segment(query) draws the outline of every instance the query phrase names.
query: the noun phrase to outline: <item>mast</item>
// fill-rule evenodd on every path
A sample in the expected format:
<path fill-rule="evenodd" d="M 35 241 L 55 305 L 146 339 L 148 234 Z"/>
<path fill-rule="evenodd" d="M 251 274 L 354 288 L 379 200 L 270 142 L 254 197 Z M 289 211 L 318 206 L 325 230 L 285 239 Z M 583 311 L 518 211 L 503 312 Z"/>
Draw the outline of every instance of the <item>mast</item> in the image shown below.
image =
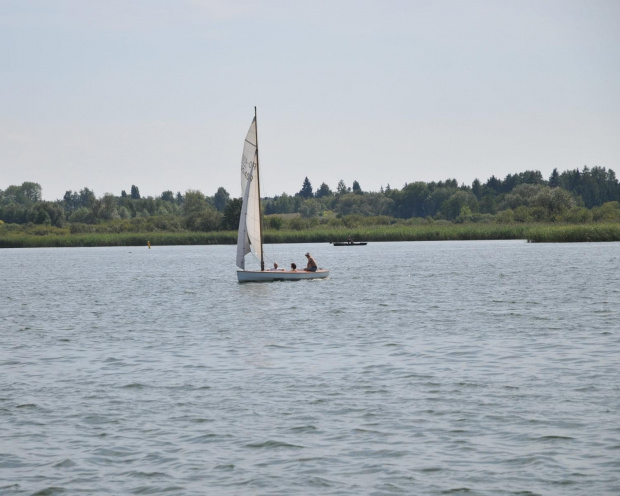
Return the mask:
<path fill-rule="evenodd" d="M 256 177 L 258 189 L 258 204 L 260 223 L 260 231 L 261 265 L 261 271 L 264 271 L 264 265 L 263 242 L 263 217 L 261 208 L 260 195 L 261 197 L 260 190 L 259 161 L 258 142 L 257 110 L 256 106 L 255 107 L 255 116 L 256 138 Z"/>

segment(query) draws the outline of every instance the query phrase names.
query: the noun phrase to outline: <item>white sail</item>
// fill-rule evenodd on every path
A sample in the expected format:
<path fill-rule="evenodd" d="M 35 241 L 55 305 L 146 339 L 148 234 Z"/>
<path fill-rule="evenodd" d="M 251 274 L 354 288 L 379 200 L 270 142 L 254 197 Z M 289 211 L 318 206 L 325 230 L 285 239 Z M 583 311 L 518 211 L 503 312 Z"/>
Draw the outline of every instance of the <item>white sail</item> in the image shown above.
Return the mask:
<path fill-rule="evenodd" d="M 260 261 L 261 257 L 261 228 L 257 166 L 258 168 L 257 148 L 256 117 L 254 118 L 245 139 L 241 164 L 241 190 L 243 197 L 243 203 L 239 226 L 237 249 L 237 266 L 245 270 L 245 255 L 251 251 Z"/>
<path fill-rule="evenodd" d="M 237 245 L 237 258 L 236 262 L 238 267 L 245 270 L 245 255 L 251 251 L 249 238 L 247 231 L 247 212 L 248 200 L 251 183 L 249 181 L 242 198 L 242 207 L 239 225 Z"/>

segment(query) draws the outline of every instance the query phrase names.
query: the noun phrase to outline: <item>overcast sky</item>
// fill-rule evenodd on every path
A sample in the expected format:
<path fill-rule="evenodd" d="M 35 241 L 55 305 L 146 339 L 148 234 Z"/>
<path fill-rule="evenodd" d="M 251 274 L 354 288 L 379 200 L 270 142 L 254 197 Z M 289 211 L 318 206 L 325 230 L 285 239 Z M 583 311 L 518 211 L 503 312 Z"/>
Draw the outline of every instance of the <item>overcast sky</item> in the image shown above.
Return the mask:
<path fill-rule="evenodd" d="M 142 196 L 197 189 L 210 196 L 222 185 L 234 197 L 241 196 L 239 174 L 243 141 L 257 105 L 262 187 L 264 196 L 298 192 L 306 175 L 315 189 L 324 181 L 334 190 L 340 178 L 349 186 L 356 179 L 364 190 L 377 191 L 382 186 L 402 187 L 405 182 L 457 179 L 461 184 L 536 168 L 547 178 L 555 166 L 561 171 L 595 165 L 620 170 L 620 0 L 407 1 L 381 0 L 274 1 L 246 0 L 0 0 L 0 189 L 27 181 L 40 182 L 45 200 L 61 198 L 66 190 L 93 189 L 97 197 L 138 186 Z"/>

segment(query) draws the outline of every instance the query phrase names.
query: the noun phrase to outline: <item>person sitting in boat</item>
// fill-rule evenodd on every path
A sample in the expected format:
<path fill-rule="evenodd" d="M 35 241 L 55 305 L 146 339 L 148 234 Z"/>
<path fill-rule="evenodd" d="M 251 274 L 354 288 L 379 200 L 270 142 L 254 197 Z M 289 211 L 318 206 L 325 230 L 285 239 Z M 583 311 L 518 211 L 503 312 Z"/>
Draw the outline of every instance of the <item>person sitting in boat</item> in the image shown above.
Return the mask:
<path fill-rule="evenodd" d="M 269 269 L 271 271 L 276 271 L 281 269 L 278 269 L 278 264 L 275 262 L 274 261 L 273 268 Z"/>
<path fill-rule="evenodd" d="M 297 269 L 296 263 L 291 263 L 291 271 L 296 271 Z"/>
<path fill-rule="evenodd" d="M 316 262 L 309 252 L 304 255 L 306 256 L 308 260 L 306 268 L 303 270 L 315 272 L 317 270 L 317 266 Z"/>
<path fill-rule="evenodd" d="M 347 244 L 353 244 L 353 240 L 351 236 L 349 234 L 348 238 L 347 242 L 349 243 Z"/>

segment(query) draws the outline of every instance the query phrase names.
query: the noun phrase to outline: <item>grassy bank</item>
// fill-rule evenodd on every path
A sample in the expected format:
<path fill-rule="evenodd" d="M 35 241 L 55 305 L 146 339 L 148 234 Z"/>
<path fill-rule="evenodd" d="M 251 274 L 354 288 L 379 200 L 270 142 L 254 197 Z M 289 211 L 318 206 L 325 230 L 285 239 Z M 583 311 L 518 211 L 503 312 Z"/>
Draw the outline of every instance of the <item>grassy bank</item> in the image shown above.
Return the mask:
<path fill-rule="evenodd" d="M 532 242 L 575 242 L 620 241 L 620 224 L 561 225 L 523 224 L 428 224 L 430 225 L 406 226 L 400 225 L 350 228 L 317 228 L 300 231 L 290 230 L 267 230 L 265 234 L 265 243 L 316 243 L 346 240 L 349 235 L 358 241 L 422 241 L 526 239 Z M 0 233 L 0 248 L 57 247 L 134 246 L 146 246 L 148 240 L 152 245 L 203 245 L 236 244 L 238 234 L 232 231 L 204 232 L 178 232 L 122 233 L 54 234 L 41 235 L 17 233 Z"/>
<path fill-rule="evenodd" d="M 13 234 L 6 236 L 0 235 L 0 248 L 60 247 L 85 247 L 108 246 L 146 246 L 148 241 L 153 245 L 203 245 L 236 244 L 237 238 L 237 232 L 211 232 L 207 233 L 193 232 L 173 233 L 157 232 L 155 233 L 127 233 L 107 234 L 91 233 L 87 234 L 47 235 L 27 235 Z"/>
<path fill-rule="evenodd" d="M 461 224 L 443 224 L 431 225 L 407 226 L 402 225 L 352 228 L 324 229 L 319 228 L 303 231 L 268 231 L 265 236 L 265 243 L 287 243 L 345 241 L 349 235 L 356 241 L 424 241 L 455 240 L 483 240 L 506 239 L 525 239 L 526 226 L 521 225 Z"/>
<path fill-rule="evenodd" d="M 527 239 L 531 242 L 563 243 L 572 242 L 603 242 L 620 241 L 620 224 L 591 224 L 589 225 L 542 225 L 531 227 L 528 231 Z"/>

